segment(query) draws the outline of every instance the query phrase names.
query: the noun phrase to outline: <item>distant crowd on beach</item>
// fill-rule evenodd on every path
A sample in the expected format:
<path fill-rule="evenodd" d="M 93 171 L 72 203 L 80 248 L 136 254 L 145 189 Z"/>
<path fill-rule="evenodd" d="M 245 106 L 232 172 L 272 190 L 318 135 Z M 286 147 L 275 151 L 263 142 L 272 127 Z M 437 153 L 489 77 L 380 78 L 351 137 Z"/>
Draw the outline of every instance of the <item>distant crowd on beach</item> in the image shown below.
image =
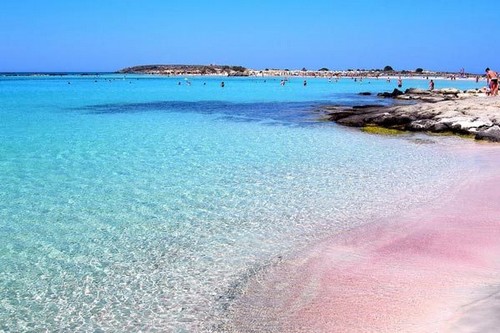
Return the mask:
<path fill-rule="evenodd" d="M 487 94 L 491 96 L 497 96 L 499 88 L 498 79 L 498 74 L 494 71 L 489 68 L 485 68 L 486 76 L 487 87 L 483 88 Z M 435 84 L 434 79 L 429 79 L 428 75 L 425 79 L 429 81 L 428 89 L 432 92 L 435 88 Z M 349 76 L 355 82 L 363 82 L 363 76 Z M 398 88 L 402 88 L 403 84 L 403 79 L 400 75 L 397 80 L 397 84 Z M 284 86 L 288 83 L 290 78 L 286 77 L 280 80 L 280 85 Z M 336 75 L 328 78 L 331 83 L 333 78 L 337 83 L 341 77 L 340 75 Z M 455 80 L 458 78 L 454 75 L 447 77 L 451 80 Z M 225 87 L 225 81 L 220 82 L 220 87 L 223 88 Z M 465 78 L 466 76 L 464 71 L 462 70 L 460 77 Z M 475 77 L 475 82 L 478 83 L 480 79 L 480 75 Z M 187 85 L 191 85 L 191 83 L 186 77 L 185 82 Z M 303 80 L 302 86 L 307 86 L 307 80 Z M 391 82 L 391 77 L 387 77 L 386 81 L 389 83 Z M 374 78 L 379 80 L 379 75 Z M 177 85 L 181 85 L 181 81 L 179 81 Z M 264 79 L 264 82 L 267 82 L 267 79 Z"/>

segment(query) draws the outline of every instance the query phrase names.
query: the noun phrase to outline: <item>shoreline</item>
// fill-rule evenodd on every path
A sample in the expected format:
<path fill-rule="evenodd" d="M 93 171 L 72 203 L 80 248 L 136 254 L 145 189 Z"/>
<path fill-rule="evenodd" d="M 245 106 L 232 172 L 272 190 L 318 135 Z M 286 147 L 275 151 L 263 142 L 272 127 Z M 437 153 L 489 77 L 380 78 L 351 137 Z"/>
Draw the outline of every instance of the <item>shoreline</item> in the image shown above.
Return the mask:
<path fill-rule="evenodd" d="M 403 214 L 362 226 L 333 237 L 287 259 L 252 280 L 241 295 L 232 305 L 230 314 L 233 330 L 239 332 L 281 331 L 292 332 L 361 332 L 365 331 L 390 332 L 398 331 L 413 332 L 466 332 L 477 331 L 477 327 L 498 327 L 500 320 L 487 314 L 500 307 L 500 297 L 495 297 L 500 291 L 500 261 L 498 257 L 500 246 L 497 241 L 500 234 L 500 209 L 495 204 L 500 201 L 500 148 L 496 145 L 480 145 L 468 143 L 467 148 L 459 147 L 453 148 L 466 159 L 475 161 L 470 179 L 464 179 L 461 184 L 438 202 Z"/>

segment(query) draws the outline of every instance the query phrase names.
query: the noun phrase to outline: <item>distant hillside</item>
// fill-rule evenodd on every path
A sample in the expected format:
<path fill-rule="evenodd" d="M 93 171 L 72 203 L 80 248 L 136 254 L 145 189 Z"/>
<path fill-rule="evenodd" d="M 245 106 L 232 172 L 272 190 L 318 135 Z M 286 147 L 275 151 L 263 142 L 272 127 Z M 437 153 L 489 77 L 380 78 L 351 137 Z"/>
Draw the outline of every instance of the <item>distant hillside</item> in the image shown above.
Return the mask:
<path fill-rule="evenodd" d="M 117 73 L 132 74 L 149 74 L 172 75 L 215 75 L 238 76 L 248 76 L 249 72 L 247 68 L 241 66 L 213 65 L 143 65 L 139 66 L 130 67 L 119 70 Z"/>

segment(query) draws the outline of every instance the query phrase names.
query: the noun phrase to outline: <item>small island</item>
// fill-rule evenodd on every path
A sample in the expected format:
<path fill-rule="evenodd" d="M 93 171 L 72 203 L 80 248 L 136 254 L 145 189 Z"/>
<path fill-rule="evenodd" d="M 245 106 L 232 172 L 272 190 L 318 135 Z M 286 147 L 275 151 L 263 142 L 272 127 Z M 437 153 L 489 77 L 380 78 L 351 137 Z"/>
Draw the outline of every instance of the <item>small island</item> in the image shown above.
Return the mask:
<path fill-rule="evenodd" d="M 167 65 L 144 65 L 129 67 L 120 70 L 116 73 L 125 74 L 142 74 L 165 75 L 208 75 L 231 76 L 249 76 L 249 70 L 242 66 L 216 65 L 181 65 L 169 64 Z"/>

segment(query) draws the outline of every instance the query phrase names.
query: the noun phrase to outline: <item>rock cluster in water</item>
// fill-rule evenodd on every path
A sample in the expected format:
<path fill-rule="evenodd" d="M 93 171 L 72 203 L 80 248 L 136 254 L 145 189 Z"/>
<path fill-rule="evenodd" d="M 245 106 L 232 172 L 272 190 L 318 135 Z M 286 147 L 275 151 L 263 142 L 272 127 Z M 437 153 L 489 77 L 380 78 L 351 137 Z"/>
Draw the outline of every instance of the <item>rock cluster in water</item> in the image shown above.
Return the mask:
<path fill-rule="evenodd" d="M 324 106 L 328 119 L 343 125 L 355 127 L 378 126 L 393 129 L 411 131 L 444 132 L 450 132 L 458 134 L 472 135 L 475 139 L 500 142 L 500 97 L 487 96 L 482 90 L 474 90 L 462 91 L 450 88 L 433 91 L 418 89 L 408 89 L 404 93 L 396 89 L 391 93 L 378 94 L 382 97 L 394 98 L 399 101 L 408 101 L 390 106 L 372 105 L 366 105 L 350 107 L 340 106 Z"/>

